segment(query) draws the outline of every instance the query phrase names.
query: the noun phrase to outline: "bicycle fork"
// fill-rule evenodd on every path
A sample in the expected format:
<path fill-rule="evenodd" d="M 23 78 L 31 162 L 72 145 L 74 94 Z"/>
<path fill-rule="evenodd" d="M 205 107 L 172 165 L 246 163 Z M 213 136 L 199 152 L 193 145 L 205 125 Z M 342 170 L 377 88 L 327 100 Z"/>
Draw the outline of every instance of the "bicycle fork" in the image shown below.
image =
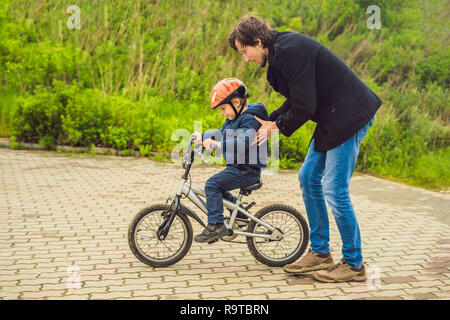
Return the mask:
<path fill-rule="evenodd" d="M 165 240 L 166 237 L 172 224 L 175 217 L 177 210 L 178 212 L 180 201 L 180 197 L 182 196 L 177 195 L 176 196 L 171 205 L 170 213 L 169 213 L 168 217 L 166 216 L 163 222 L 157 231 L 157 237 L 160 241 Z"/>
<path fill-rule="evenodd" d="M 177 211 L 181 210 L 180 202 L 184 186 L 187 181 L 187 179 L 186 174 L 183 176 L 174 199 L 172 202 L 169 215 L 165 219 L 157 231 L 157 237 L 160 241 L 165 240 L 166 237 L 169 231 L 174 219 L 177 212 Z M 195 217 L 197 221 L 201 222 L 201 220 L 194 214 Z"/>

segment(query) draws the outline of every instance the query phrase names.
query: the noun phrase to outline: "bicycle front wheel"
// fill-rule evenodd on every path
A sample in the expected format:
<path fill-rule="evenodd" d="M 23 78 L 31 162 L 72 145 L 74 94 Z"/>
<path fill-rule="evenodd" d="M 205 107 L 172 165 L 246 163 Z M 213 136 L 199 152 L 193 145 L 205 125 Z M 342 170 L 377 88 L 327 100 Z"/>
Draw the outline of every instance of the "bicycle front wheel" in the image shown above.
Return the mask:
<path fill-rule="evenodd" d="M 183 258 L 188 252 L 192 244 L 193 236 L 192 226 L 188 218 L 183 214 L 177 212 L 174 218 L 173 222 L 165 239 L 160 241 L 157 236 L 157 230 L 164 222 L 168 218 L 170 211 L 170 205 L 155 205 L 144 209 L 138 213 L 129 226 L 128 239 L 130 248 L 134 255 L 142 262 L 153 267 L 165 267 L 174 264 Z"/>
<path fill-rule="evenodd" d="M 259 219 L 269 224 L 279 230 L 284 237 L 280 240 L 272 240 L 247 236 L 246 241 L 251 254 L 259 261 L 269 266 L 280 267 L 295 261 L 303 254 L 308 244 L 309 238 L 309 230 L 306 221 L 299 211 L 292 207 L 285 205 L 277 204 L 264 207 L 254 215 Z M 262 225 L 252 220 L 248 226 L 248 232 L 259 234 L 269 234 L 272 232 Z"/>

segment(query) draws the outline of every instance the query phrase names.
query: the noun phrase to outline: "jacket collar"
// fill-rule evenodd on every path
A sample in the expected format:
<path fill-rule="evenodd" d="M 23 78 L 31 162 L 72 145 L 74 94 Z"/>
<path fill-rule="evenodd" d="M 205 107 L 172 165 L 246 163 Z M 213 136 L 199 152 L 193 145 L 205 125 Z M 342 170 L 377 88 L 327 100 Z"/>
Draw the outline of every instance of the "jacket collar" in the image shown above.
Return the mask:
<path fill-rule="evenodd" d="M 279 31 L 275 30 L 277 29 L 272 29 L 271 34 L 272 32 L 272 40 L 270 45 L 269 46 L 268 64 L 270 65 L 274 54 L 274 48 L 276 44 L 277 38 Z"/>

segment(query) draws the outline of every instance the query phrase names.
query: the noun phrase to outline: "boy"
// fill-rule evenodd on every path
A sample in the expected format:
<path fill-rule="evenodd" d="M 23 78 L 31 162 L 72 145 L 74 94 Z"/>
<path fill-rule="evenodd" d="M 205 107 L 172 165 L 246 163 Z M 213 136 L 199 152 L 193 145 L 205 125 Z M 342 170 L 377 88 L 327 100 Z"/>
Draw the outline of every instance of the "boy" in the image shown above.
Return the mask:
<path fill-rule="evenodd" d="M 195 236 L 194 240 L 201 243 L 214 241 L 223 236 L 225 231 L 223 211 L 223 198 L 235 202 L 236 198 L 228 191 L 249 186 L 256 183 L 260 180 L 261 168 L 266 166 L 267 158 L 267 144 L 259 146 L 251 146 L 252 141 L 261 124 L 256 120 L 254 116 L 264 120 L 268 120 L 268 114 L 264 104 L 258 103 L 247 106 L 247 99 L 249 95 L 243 82 L 235 78 L 226 78 L 216 84 L 211 93 L 211 109 L 219 108 L 221 113 L 226 119 L 221 130 L 210 131 L 203 134 L 198 132 L 194 133 L 198 141 L 202 140 L 205 148 L 209 149 L 214 147 L 222 149 L 227 165 L 226 169 L 214 175 L 207 180 L 205 185 L 206 205 L 208 212 L 208 225 L 201 234 Z M 263 148 L 260 153 L 259 148 Z"/>

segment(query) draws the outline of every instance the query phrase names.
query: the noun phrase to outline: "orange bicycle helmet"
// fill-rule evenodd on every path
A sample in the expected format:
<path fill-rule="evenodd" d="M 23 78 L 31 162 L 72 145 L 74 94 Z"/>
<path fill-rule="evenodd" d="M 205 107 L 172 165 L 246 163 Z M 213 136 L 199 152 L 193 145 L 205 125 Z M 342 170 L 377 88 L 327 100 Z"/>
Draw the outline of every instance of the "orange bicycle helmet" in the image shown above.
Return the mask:
<path fill-rule="evenodd" d="M 237 115 L 241 114 L 239 113 L 231 102 L 231 99 L 235 97 L 240 97 L 244 99 L 241 105 L 245 104 L 246 99 L 249 97 L 245 84 L 240 80 L 236 78 L 227 78 L 218 82 L 213 88 L 211 92 L 211 103 L 210 108 L 214 109 L 223 104 L 230 104 Z"/>

